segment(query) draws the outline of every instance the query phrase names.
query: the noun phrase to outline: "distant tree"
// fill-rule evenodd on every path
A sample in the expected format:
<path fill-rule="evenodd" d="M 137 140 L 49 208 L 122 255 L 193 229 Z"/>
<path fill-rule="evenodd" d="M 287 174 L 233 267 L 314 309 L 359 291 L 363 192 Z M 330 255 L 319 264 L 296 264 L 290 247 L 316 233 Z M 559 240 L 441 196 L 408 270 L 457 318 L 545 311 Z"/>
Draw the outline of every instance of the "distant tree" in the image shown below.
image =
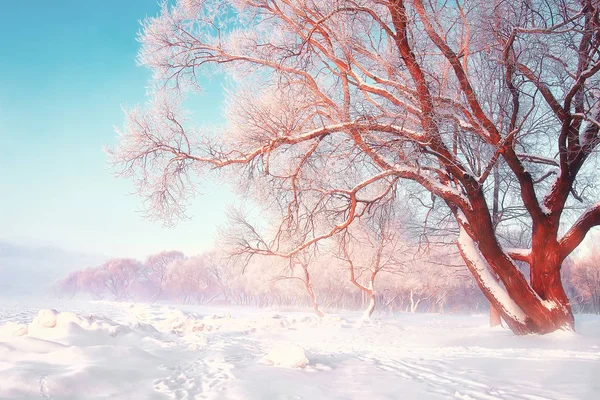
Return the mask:
<path fill-rule="evenodd" d="M 212 276 L 212 280 L 220 292 L 221 298 L 226 303 L 230 301 L 232 296 L 235 291 L 236 282 L 239 280 L 239 273 L 241 272 L 236 269 L 237 265 L 228 258 L 225 252 L 213 250 L 204 255 L 207 271 Z"/>
<path fill-rule="evenodd" d="M 169 268 L 167 274 L 167 284 L 170 293 L 178 297 L 182 302 L 187 304 L 194 303 L 208 303 L 218 295 L 218 289 L 215 284 L 202 256 L 197 256 L 189 258 L 176 260 L 169 264 Z"/>
<path fill-rule="evenodd" d="M 324 310 L 339 309 L 353 309 L 359 307 L 364 307 L 363 301 L 357 302 L 358 299 L 363 300 L 357 294 L 356 288 L 350 281 L 347 266 L 336 257 L 330 254 L 324 253 L 315 262 L 311 272 L 311 279 L 315 292 L 319 294 L 320 302 Z"/>
<path fill-rule="evenodd" d="M 458 262 L 459 257 L 443 248 L 428 248 L 413 259 L 403 270 L 402 280 L 400 284 L 404 291 L 408 293 L 409 302 L 408 311 L 415 313 L 423 302 L 429 302 L 431 311 L 443 312 L 445 303 L 452 294 L 470 283 L 469 277 L 464 274 L 464 266 Z"/>
<path fill-rule="evenodd" d="M 103 268 L 87 268 L 80 271 L 77 282 L 78 286 L 81 291 L 90 293 L 94 299 L 98 300 L 103 298 L 107 288 L 108 280 L 109 276 Z M 116 298 L 116 293 L 112 292 Z"/>
<path fill-rule="evenodd" d="M 183 253 L 178 251 L 163 251 L 149 256 L 144 263 L 144 273 L 149 285 L 153 286 L 155 290 L 150 299 L 151 303 L 157 301 L 161 296 L 166 288 L 167 280 L 167 274 L 169 266 L 176 261 L 183 260 L 185 257 Z"/>
<path fill-rule="evenodd" d="M 401 236 L 401 228 L 395 224 L 390 214 L 384 213 L 371 220 L 371 224 L 359 221 L 339 237 L 339 243 L 338 256 L 348 267 L 350 282 L 368 296 L 369 303 L 364 312 L 364 318 L 370 318 L 376 308 L 376 301 L 375 280 L 380 272 L 399 273 L 403 265 L 403 260 L 408 259 L 408 246 Z"/>
<path fill-rule="evenodd" d="M 122 300 L 131 299 L 133 294 L 131 289 L 135 282 L 139 279 L 142 269 L 142 264 L 137 260 L 126 258 L 116 258 L 108 261 L 101 266 L 100 270 L 105 276 L 105 284 L 108 291 L 113 295 L 116 300 Z"/>
<path fill-rule="evenodd" d="M 58 281 L 56 287 L 60 297 L 66 295 L 72 298 L 79 292 L 81 288 L 78 282 L 82 271 L 72 271 L 64 278 Z"/>
<path fill-rule="evenodd" d="M 316 255 L 312 252 L 305 251 L 294 255 L 294 256 L 289 259 L 289 274 L 285 275 L 279 275 L 274 278 L 274 281 L 290 280 L 300 282 L 306 293 L 309 296 L 312 307 L 316 315 L 320 317 L 326 316 L 320 307 L 311 276 L 311 267 L 313 267 L 316 262 Z"/>

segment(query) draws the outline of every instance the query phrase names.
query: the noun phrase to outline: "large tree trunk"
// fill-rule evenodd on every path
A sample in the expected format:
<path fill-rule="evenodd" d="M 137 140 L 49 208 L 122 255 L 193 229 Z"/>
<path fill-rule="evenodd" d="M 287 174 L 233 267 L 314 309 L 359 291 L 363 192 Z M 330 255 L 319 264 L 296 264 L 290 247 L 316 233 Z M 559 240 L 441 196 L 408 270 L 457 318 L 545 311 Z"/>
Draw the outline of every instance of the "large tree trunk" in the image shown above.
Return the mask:
<path fill-rule="evenodd" d="M 531 285 L 497 243 L 490 229 L 487 235 L 481 230 L 486 224 L 480 223 L 476 226 L 470 225 L 458 214 L 460 232 L 458 244 L 462 256 L 485 296 L 500 313 L 503 319 L 515 334 L 549 333 L 559 329 L 574 329 L 574 319 L 568 299 L 564 291 L 560 277 L 560 264 L 555 264 L 559 257 L 552 257 L 546 248 L 542 257 L 535 257 L 535 243 L 530 262 L 531 276 Z M 496 282 L 495 273 L 500 277 L 501 282 Z M 467 227 L 471 232 L 467 232 Z"/>
<path fill-rule="evenodd" d="M 543 326 L 550 328 L 557 325 L 567 327 L 565 328 L 574 329 L 574 319 L 570 302 L 564 288 L 560 274 L 560 269 L 562 265 L 562 260 L 558 250 L 558 245 L 552 246 L 545 246 L 539 251 L 535 246 L 534 241 L 534 250 L 532 253 L 530 269 L 530 281 L 533 289 L 545 307 L 550 310 L 549 314 L 541 317 L 539 323 Z"/>

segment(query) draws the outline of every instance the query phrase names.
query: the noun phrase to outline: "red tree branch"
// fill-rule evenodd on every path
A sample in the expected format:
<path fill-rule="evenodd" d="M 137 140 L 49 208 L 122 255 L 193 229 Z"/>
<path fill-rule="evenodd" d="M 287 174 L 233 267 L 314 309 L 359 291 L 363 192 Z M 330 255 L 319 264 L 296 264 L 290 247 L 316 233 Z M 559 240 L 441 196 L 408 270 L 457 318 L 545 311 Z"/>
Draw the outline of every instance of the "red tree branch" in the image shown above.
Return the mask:
<path fill-rule="evenodd" d="M 591 228 L 600 225 L 600 203 L 596 203 L 588 208 L 580 217 L 569 230 L 560 240 L 559 243 L 561 251 L 561 256 L 565 258 L 581 243 Z"/>

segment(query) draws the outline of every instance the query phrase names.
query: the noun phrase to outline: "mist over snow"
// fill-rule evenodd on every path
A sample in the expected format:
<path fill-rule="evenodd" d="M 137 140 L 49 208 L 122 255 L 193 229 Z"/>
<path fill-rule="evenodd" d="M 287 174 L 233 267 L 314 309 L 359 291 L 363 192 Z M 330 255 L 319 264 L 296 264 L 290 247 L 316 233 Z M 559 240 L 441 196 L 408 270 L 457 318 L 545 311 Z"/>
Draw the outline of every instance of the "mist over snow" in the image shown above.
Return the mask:
<path fill-rule="evenodd" d="M 0 240 L 0 297 L 7 296 L 24 296 L 29 295 L 42 296 L 50 294 L 53 284 L 71 271 L 98 265 L 105 261 L 108 257 L 100 255 L 82 253 L 74 251 L 70 251 L 52 247 L 38 247 L 15 244 Z"/>

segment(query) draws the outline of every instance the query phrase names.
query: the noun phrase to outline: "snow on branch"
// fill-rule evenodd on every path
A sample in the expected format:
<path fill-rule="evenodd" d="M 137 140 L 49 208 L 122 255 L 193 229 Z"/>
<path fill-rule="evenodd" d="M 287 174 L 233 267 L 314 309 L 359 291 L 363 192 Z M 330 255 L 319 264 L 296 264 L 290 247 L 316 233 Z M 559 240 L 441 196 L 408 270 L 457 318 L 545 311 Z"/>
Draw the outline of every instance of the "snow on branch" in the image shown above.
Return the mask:
<path fill-rule="evenodd" d="M 526 262 L 530 262 L 531 250 L 530 248 L 524 249 L 526 248 L 505 248 L 504 250 L 513 260 Z"/>

